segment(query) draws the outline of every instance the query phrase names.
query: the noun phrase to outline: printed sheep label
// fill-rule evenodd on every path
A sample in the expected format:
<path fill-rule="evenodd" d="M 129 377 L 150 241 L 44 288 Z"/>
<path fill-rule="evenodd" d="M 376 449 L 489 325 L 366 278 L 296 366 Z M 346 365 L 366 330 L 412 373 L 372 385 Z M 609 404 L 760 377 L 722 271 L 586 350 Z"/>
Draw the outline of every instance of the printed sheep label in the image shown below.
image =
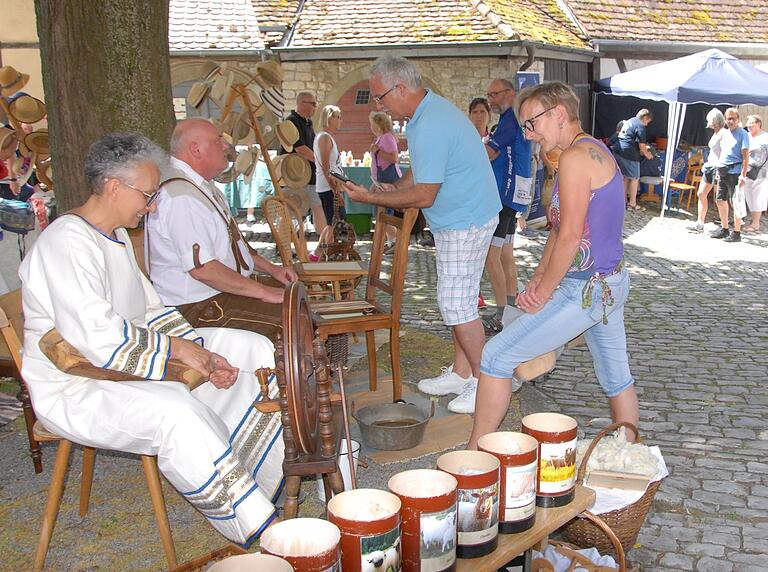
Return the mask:
<path fill-rule="evenodd" d="M 457 508 L 454 504 L 452 507 L 442 511 L 430 513 L 420 513 L 420 566 L 421 572 L 439 572 L 450 569 L 456 562 L 456 524 Z"/>
<path fill-rule="evenodd" d="M 536 486 L 536 475 L 537 463 L 533 461 L 530 465 L 507 467 L 505 471 L 505 497 L 503 522 L 514 522 L 526 519 L 535 514 Z"/>
<path fill-rule="evenodd" d="M 496 537 L 498 533 L 498 483 L 477 489 L 458 489 L 458 542 L 461 546 L 482 544 Z"/>
<path fill-rule="evenodd" d="M 576 443 L 576 438 L 571 441 L 562 443 L 544 443 L 540 444 L 539 477 L 539 492 L 549 494 L 569 491 L 575 485 Z"/>
<path fill-rule="evenodd" d="M 400 547 L 401 543 L 400 534 L 400 527 L 398 526 L 383 534 L 360 537 L 361 555 L 361 572 L 401 572 L 401 558 Z"/>

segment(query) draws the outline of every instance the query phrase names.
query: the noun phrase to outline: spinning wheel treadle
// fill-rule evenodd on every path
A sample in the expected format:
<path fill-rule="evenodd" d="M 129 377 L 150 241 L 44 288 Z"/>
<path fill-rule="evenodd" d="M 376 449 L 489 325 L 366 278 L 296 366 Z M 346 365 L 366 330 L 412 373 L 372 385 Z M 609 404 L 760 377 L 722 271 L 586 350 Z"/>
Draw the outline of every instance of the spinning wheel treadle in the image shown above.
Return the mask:
<path fill-rule="evenodd" d="M 294 283 L 286 292 L 284 301 L 283 314 L 283 368 L 285 376 L 285 394 L 289 424 L 299 453 L 311 453 L 315 451 L 319 429 L 317 374 L 313 352 L 313 343 L 314 327 L 310 316 L 305 289 L 300 283 Z"/>

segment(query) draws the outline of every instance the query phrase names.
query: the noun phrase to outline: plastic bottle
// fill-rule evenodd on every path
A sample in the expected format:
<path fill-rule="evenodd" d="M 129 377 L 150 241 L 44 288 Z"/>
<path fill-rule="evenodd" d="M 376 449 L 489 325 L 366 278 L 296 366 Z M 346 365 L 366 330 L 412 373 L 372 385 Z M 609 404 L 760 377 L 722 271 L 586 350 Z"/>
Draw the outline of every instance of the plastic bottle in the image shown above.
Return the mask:
<path fill-rule="evenodd" d="M 363 157 L 363 161 L 362 165 L 365 167 L 370 167 L 372 161 L 372 157 L 370 152 L 366 151 Z"/>
<path fill-rule="evenodd" d="M 404 119 L 401 131 L 401 133 L 405 134 L 406 133 L 407 125 L 408 121 Z"/>
<path fill-rule="evenodd" d="M 393 132 L 397 134 L 399 134 L 401 131 L 400 122 L 398 121 L 394 121 L 393 124 Z"/>

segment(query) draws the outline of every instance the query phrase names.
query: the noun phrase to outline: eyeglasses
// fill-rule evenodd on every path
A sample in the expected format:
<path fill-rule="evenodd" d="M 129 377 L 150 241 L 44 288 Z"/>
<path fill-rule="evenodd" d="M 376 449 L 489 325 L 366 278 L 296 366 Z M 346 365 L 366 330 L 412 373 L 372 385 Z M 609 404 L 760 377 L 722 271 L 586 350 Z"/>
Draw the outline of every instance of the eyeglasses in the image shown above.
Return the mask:
<path fill-rule="evenodd" d="M 301 103 L 303 103 L 315 107 L 318 105 L 316 101 L 306 101 L 306 100 Z"/>
<path fill-rule="evenodd" d="M 395 84 L 389 89 L 384 93 L 378 96 L 373 96 L 374 101 L 377 103 L 381 103 L 382 100 L 392 91 L 400 84 Z"/>
<path fill-rule="evenodd" d="M 553 106 L 553 107 L 541 112 L 529 119 L 523 122 L 523 129 L 532 132 L 536 131 L 535 130 L 535 123 L 538 118 L 552 110 L 557 106 Z"/>
<path fill-rule="evenodd" d="M 140 193 L 145 196 L 146 200 L 146 206 L 148 207 L 154 203 L 157 198 L 159 194 L 159 189 L 158 189 L 151 193 L 146 192 L 139 189 L 127 183 L 120 181 L 120 185 L 121 184 L 131 189 Z"/>
<path fill-rule="evenodd" d="M 511 91 L 511 88 L 507 88 L 502 90 L 486 92 L 486 96 L 489 98 L 494 98 L 500 94 L 506 92 Z"/>

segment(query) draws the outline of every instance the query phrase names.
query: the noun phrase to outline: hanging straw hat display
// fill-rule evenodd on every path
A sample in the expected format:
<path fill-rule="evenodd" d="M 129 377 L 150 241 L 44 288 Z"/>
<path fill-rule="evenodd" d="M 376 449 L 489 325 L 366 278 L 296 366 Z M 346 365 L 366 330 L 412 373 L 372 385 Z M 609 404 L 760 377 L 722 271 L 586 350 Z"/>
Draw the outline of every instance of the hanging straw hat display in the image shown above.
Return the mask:
<path fill-rule="evenodd" d="M 270 87 L 270 88 L 263 90 L 261 94 L 262 99 L 267 109 L 269 109 L 271 113 L 281 120 L 283 119 L 284 115 L 286 101 L 285 97 L 280 89 L 276 87 Z"/>
<path fill-rule="evenodd" d="M 229 92 L 234 80 L 234 74 L 230 71 L 225 71 L 225 67 L 223 65 L 220 70 L 220 74 L 214 82 L 210 92 L 210 98 L 220 103 Z"/>
<path fill-rule="evenodd" d="M 36 163 L 36 175 L 39 182 L 46 186 L 49 190 L 53 189 L 52 172 L 51 164 L 52 162 L 49 158 L 43 161 L 42 162 L 38 156 L 38 160 Z"/>
<path fill-rule="evenodd" d="M 50 155 L 49 136 L 47 127 L 28 134 L 24 137 L 23 143 L 28 149 L 39 154 Z"/>
<path fill-rule="evenodd" d="M 271 87 L 278 88 L 282 85 L 283 75 L 280 64 L 275 60 L 267 60 L 256 64 L 256 73 L 255 78 L 257 82 L 266 89 Z"/>
<path fill-rule="evenodd" d="M 283 199 L 291 204 L 299 214 L 304 215 L 310 208 L 310 201 L 307 193 L 303 190 L 289 188 L 281 192 Z"/>
<path fill-rule="evenodd" d="M 273 165 L 278 175 L 281 184 L 294 189 L 302 189 L 308 185 L 311 178 L 311 166 L 307 160 L 295 154 L 286 154 L 278 156 L 273 162 Z"/>
<path fill-rule="evenodd" d="M 266 113 L 266 108 L 261 96 L 254 90 L 250 88 L 246 88 L 244 91 L 245 95 L 248 99 L 249 106 L 251 111 L 255 117 L 261 117 Z"/>
<path fill-rule="evenodd" d="M 207 83 L 198 81 L 193 84 L 187 96 L 187 104 L 193 108 L 197 108 L 201 105 L 209 91 L 210 87 Z"/>
<path fill-rule="evenodd" d="M 28 82 L 31 77 L 27 74 L 18 72 L 14 67 L 9 65 L 0 67 L 0 91 L 3 96 L 10 96 L 23 88 Z"/>
<path fill-rule="evenodd" d="M 290 120 L 286 120 L 279 123 L 275 126 L 276 135 L 281 145 L 286 151 L 291 152 L 293 151 L 293 146 L 299 139 L 300 135 L 296 126 Z"/>
<path fill-rule="evenodd" d="M 246 174 L 252 169 L 254 164 L 258 159 L 258 150 L 244 149 L 239 152 L 236 160 L 234 166 L 235 171 L 239 174 Z"/>
<path fill-rule="evenodd" d="M 213 179 L 216 181 L 225 184 L 233 181 L 237 178 L 238 174 L 235 169 L 233 165 Z"/>
<path fill-rule="evenodd" d="M 8 106 L 9 114 L 15 119 L 21 123 L 32 124 L 37 122 L 44 118 L 46 114 L 46 108 L 44 103 L 38 99 L 28 95 L 24 95 L 14 99 Z"/>

